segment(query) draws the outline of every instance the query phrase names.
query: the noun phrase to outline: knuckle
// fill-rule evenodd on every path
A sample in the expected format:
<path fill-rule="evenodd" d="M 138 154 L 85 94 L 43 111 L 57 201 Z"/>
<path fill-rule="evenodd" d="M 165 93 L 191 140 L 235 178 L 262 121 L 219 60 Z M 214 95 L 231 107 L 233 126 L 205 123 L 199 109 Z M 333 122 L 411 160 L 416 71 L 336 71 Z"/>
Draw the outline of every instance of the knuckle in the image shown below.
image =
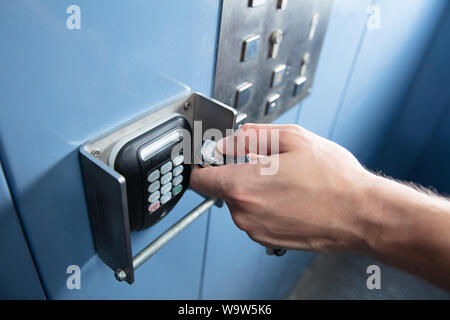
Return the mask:
<path fill-rule="evenodd" d="M 217 183 L 218 183 L 218 187 L 221 192 L 224 196 L 225 197 L 230 200 L 233 200 L 233 196 L 234 192 L 233 191 L 235 188 L 235 183 L 234 179 L 219 179 Z"/>
<path fill-rule="evenodd" d="M 199 185 L 198 176 L 196 172 L 196 170 L 193 170 L 191 174 L 189 182 L 190 182 L 190 186 L 193 187 L 191 188 L 197 191 L 199 189 Z"/>
<path fill-rule="evenodd" d="M 226 193 L 229 200 L 233 202 L 234 203 L 243 203 L 246 199 L 246 189 L 244 188 L 240 185 L 233 182 L 229 183 L 231 184 L 228 188 Z"/>
<path fill-rule="evenodd" d="M 302 134 L 304 133 L 304 129 L 298 125 L 294 124 L 292 124 L 288 125 L 289 132 L 290 131 L 294 132 L 298 134 Z"/>
<path fill-rule="evenodd" d="M 238 229 L 239 229 L 246 232 L 249 231 L 250 223 L 249 225 L 248 221 L 244 215 L 240 214 L 236 214 L 232 215 L 233 220 Z"/>
<path fill-rule="evenodd" d="M 284 130 L 280 132 L 280 139 L 285 139 L 288 141 L 298 143 L 303 142 L 303 143 L 307 142 L 311 140 L 311 136 L 309 135 L 305 129 L 297 125 L 288 125 L 288 126 L 287 130 Z"/>
<path fill-rule="evenodd" d="M 246 131 L 252 128 L 252 125 L 248 123 L 244 123 L 239 129 L 245 132 Z"/>

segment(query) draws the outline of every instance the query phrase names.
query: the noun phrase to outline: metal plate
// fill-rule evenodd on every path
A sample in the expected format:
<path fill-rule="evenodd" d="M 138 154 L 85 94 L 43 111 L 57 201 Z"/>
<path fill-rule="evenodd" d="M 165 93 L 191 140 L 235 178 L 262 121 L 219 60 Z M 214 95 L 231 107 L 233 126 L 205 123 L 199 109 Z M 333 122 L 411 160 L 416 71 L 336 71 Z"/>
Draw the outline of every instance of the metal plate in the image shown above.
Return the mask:
<path fill-rule="evenodd" d="M 126 190 L 125 179 L 119 174 L 86 151 L 85 145 L 80 148 L 80 158 L 90 219 L 93 236 L 97 253 L 101 260 L 113 270 L 123 269 L 126 275 L 126 281 L 130 284 L 134 282 L 134 271 L 132 263 L 132 254 L 129 223 L 128 209 L 126 197 Z"/>
<path fill-rule="evenodd" d="M 218 54 L 215 77 L 214 98 L 230 106 L 235 106 L 237 87 L 243 83 L 248 82 L 253 84 L 250 101 L 238 110 L 248 114 L 247 121 L 258 122 L 270 122 L 303 99 L 311 92 L 315 72 L 333 3 L 333 0 L 292 0 L 287 2 L 287 6 L 285 10 L 278 9 L 278 0 L 267 0 L 264 5 L 254 8 L 250 7 L 248 1 L 236 0 L 223 0 Z M 255 35 L 260 35 L 259 47 L 256 57 L 247 61 L 241 61 L 244 40 Z M 308 79 L 301 94 L 294 97 L 294 81 L 301 76 L 301 65 L 305 54 L 309 54 L 306 73 Z M 283 31 L 283 37 L 276 58 L 271 58 L 271 33 L 276 30 Z M 287 65 L 283 83 L 275 88 L 271 87 L 273 72 L 280 65 Z M 281 95 L 277 109 L 266 116 L 267 99 L 276 93 Z M 309 39 L 314 18 L 317 14 L 319 18 L 313 39 Z"/>

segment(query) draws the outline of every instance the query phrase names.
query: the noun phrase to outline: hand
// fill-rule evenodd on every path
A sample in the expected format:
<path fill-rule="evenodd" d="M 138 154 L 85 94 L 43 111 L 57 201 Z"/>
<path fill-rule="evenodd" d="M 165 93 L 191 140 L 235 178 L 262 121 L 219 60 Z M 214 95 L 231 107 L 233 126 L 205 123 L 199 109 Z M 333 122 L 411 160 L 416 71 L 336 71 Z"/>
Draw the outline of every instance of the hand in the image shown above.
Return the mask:
<path fill-rule="evenodd" d="M 254 163 L 230 165 L 220 167 L 194 168 L 191 177 L 191 185 L 194 190 L 209 196 L 224 199 L 229 208 L 235 224 L 255 241 L 269 248 L 297 249 L 315 251 L 345 250 L 366 251 L 368 246 L 366 220 L 360 210 L 364 202 L 364 190 L 373 175 L 362 167 L 353 155 L 345 149 L 296 125 L 268 125 L 246 124 L 231 137 L 226 138 L 217 144 L 218 152 L 230 155 L 241 155 L 242 152 L 249 153 Z M 274 163 L 278 163 L 278 170 L 272 175 L 264 175 L 269 163 L 272 167 Z M 279 150 L 273 147 L 277 136 L 277 132 L 279 136 Z M 252 149 L 251 133 L 257 138 Z M 267 139 L 259 135 L 266 132 Z"/>

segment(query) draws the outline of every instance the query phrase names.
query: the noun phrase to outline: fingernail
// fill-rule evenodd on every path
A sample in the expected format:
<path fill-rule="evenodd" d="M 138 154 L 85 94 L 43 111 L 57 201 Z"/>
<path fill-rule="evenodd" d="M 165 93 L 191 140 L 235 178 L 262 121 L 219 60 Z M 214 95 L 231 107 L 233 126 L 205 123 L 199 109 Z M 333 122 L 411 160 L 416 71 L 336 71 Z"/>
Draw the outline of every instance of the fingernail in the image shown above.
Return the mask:
<path fill-rule="evenodd" d="M 220 140 L 219 140 L 216 145 L 216 149 L 221 153 L 223 154 L 224 152 L 224 139 L 227 139 L 225 138 Z"/>

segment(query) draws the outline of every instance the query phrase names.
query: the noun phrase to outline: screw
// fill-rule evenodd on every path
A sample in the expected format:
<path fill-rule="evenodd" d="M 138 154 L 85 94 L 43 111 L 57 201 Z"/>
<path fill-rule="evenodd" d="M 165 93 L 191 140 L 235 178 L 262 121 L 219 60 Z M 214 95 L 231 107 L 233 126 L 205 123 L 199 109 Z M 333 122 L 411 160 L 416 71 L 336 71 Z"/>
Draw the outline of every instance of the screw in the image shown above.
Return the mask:
<path fill-rule="evenodd" d="M 124 270 L 120 269 L 118 269 L 115 273 L 115 275 L 114 273 L 116 279 L 121 282 L 125 280 L 126 280 L 127 275 L 126 274 Z"/>
<path fill-rule="evenodd" d="M 185 102 L 184 107 L 185 110 L 189 109 L 191 107 L 191 103 L 192 102 L 189 101 Z"/>
<path fill-rule="evenodd" d="M 94 150 L 92 150 L 91 153 L 94 157 L 98 158 L 102 155 L 101 154 L 100 150 L 96 149 Z"/>

